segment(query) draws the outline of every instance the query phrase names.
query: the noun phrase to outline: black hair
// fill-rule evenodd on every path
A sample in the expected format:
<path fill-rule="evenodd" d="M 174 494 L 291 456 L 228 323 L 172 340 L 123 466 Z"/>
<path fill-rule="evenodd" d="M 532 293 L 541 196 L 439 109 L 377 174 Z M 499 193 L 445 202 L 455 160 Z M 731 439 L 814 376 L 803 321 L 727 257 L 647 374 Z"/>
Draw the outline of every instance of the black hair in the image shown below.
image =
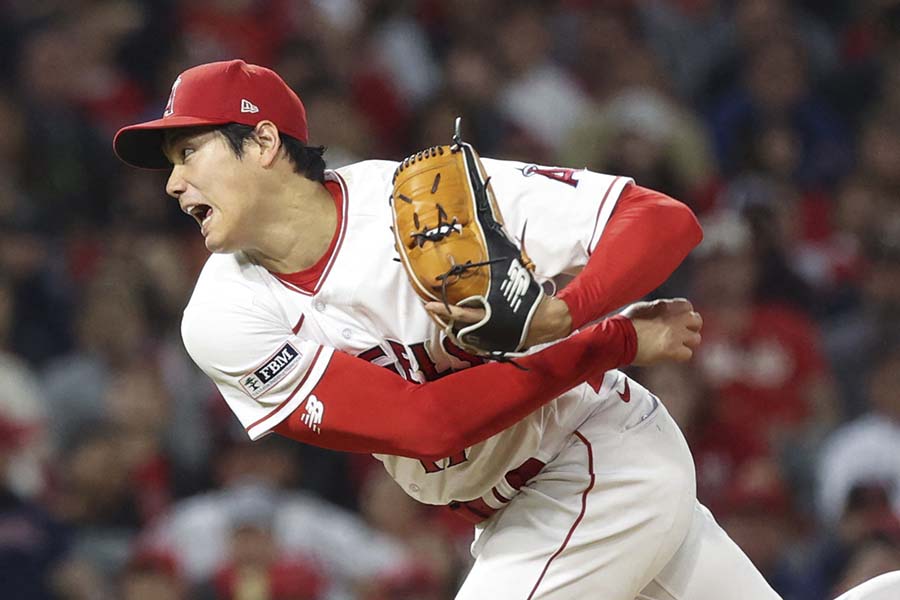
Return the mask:
<path fill-rule="evenodd" d="M 326 150 L 325 146 L 309 146 L 297 139 L 283 133 L 279 133 L 282 145 L 294 166 L 295 172 L 311 180 L 324 184 L 324 173 L 326 165 L 323 155 Z M 255 128 L 250 126 L 236 123 L 232 123 L 216 128 L 226 139 L 237 157 L 242 159 L 246 140 L 255 140 Z"/>

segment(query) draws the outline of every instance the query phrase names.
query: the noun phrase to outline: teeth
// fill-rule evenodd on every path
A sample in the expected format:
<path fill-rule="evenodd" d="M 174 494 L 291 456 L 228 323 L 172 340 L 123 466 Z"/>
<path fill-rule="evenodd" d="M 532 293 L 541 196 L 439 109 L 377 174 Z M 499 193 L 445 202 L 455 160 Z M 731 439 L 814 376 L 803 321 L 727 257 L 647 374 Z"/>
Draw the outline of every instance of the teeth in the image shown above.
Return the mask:
<path fill-rule="evenodd" d="M 213 213 L 212 207 L 207 205 L 199 204 L 197 205 L 193 205 L 185 206 L 183 211 L 191 216 L 199 223 L 201 227 L 209 220 Z"/>

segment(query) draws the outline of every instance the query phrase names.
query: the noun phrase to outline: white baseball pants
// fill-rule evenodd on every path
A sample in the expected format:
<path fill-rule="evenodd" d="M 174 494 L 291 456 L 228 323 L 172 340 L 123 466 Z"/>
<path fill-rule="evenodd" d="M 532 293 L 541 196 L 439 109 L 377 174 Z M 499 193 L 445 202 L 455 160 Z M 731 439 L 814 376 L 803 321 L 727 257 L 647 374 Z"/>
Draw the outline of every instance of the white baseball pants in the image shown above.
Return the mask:
<path fill-rule="evenodd" d="M 647 395 L 638 401 L 617 403 L 597 411 L 575 432 L 567 446 L 500 511 L 477 527 L 472 552 L 477 559 L 456 598 L 460 600 L 702 600 L 780 600 L 755 567 L 697 500 L 693 459 L 677 424 L 655 398 Z"/>

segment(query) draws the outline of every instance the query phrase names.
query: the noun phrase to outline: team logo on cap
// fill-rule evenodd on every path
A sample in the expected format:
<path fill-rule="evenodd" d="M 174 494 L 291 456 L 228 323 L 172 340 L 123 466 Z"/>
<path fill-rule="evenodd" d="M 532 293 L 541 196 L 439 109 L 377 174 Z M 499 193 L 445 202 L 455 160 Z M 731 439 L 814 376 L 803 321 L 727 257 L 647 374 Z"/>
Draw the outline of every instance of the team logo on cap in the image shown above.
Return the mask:
<path fill-rule="evenodd" d="M 163 113 L 163 117 L 167 117 L 173 114 L 174 110 L 174 101 L 177 89 L 182 80 L 180 75 L 174 82 L 171 89 L 170 95 Z"/>
<path fill-rule="evenodd" d="M 242 99 L 241 104 L 240 113 L 259 113 L 259 108 L 247 99 Z"/>

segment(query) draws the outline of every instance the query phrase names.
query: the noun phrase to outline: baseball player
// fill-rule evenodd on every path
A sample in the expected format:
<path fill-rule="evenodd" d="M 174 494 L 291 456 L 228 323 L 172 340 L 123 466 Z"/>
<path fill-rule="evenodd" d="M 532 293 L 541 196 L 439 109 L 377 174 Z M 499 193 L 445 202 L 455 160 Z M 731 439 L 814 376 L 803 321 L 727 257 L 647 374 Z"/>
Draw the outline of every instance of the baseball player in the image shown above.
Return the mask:
<path fill-rule="evenodd" d="M 171 169 L 166 190 L 198 223 L 211 254 L 183 316 L 183 342 L 196 363 L 213 379 L 252 440 L 274 432 L 302 442 L 339 450 L 374 453 L 408 494 L 422 502 L 449 507 L 475 524 L 474 565 L 456 598 L 465 600 L 490 598 L 707 600 L 779 598 L 696 498 L 693 463 L 683 436 L 657 397 L 614 367 L 669 359 L 686 360 L 699 342 L 700 319 L 686 300 L 634 304 L 619 315 L 587 325 L 659 286 L 702 237 L 694 216 L 684 205 L 622 177 L 507 161 L 483 159 L 507 228 L 518 233 L 528 224 L 525 243 L 541 280 L 564 274 L 577 276 L 559 295 L 540 301 L 528 334 L 528 346 L 554 341 L 509 364 L 487 361 L 456 346 L 428 316 L 396 257 L 388 199 L 396 162 L 372 160 L 328 171 L 320 148 L 308 147 L 306 114 L 300 100 L 275 72 L 237 60 L 199 65 L 176 78 L 162 118 L 120 129 L 113 142 L 118 157 L 136 167 Z"/>

